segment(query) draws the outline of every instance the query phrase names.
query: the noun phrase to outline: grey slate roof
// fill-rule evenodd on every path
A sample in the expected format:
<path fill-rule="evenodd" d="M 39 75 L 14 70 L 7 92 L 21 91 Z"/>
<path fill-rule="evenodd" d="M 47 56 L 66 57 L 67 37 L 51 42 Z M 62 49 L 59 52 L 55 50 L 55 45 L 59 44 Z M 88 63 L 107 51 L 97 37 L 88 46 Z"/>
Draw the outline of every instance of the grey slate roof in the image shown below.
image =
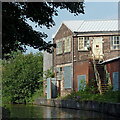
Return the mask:
<path fill-rule="evenodd" d="M 110 31 L 118 31 L 118 23 L 119 23 L 117 19 L 115 20 L 90 20 L 92 21 L 87 20 L 73 21 L 63 21 L 63 25 L 64 24 L 73 32 L 100 32 L 107 31 L 105 32 Z"/>

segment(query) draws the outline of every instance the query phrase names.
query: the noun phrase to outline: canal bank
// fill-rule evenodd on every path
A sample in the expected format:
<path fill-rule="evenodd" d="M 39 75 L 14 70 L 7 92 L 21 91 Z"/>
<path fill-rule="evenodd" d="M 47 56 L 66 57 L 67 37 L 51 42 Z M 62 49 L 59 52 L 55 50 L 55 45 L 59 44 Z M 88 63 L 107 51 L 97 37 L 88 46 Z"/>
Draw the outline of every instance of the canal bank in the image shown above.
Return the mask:
<path fill-rule="evenodd" d="M 94 111 L 107 114 L 112 115 L 118 117 L 120 117 L 120 103 L 108 103 L 104 102 L 90 101 L 84 101 L 70 100 L 54 99 L 53 99 L 38 98 L 35 100 L 35 104 L 40 105 L 55 107 L 62 108 L 69 108 L 81 110 Z"/>

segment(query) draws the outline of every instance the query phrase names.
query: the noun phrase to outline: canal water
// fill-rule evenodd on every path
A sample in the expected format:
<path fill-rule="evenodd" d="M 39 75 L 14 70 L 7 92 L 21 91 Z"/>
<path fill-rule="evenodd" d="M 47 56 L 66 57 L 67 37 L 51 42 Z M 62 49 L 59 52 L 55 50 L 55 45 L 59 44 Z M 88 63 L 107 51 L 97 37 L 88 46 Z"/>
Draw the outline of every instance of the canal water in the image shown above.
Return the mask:
<path fill-rule="evenodd" d="M 17 118 L 18 118 L 22 120 L 24 118 L 29 119 L 31 118 L 35 119 L 37 118 L 39 120 L 41 118 L 68 118 L 84 120 L 110 120 L 108 119 L 116 120 L 116 118 L 112 116 L 111 116 L 101 113 L 89 111 L 80 110 L 70 109 L 63 108 L 49 107 L 45 106 L 31 105 L 25 105 L 18 104 L 14 105 L 7 105 L 7 108 L 9 108 L 11 115 L 10 113 L 10 118 L 13 118 L 17 120 Z"/>

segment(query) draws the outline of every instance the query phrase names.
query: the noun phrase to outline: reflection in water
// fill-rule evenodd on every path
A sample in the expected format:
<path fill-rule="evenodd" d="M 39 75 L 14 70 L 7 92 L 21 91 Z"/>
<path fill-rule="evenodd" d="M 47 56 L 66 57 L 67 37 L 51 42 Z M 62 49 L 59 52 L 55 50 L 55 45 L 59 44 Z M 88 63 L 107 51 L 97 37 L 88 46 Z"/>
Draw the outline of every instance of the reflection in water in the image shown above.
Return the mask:
<path fill-rule="evenodd" d="M 115 120 L 117 119 L 112 116 L 108 116 L 108 115 L 96 112 L 88 111 L 79 110 L 71 109 L 62 108 L 48 107 L 44 106 L 30 105 L 8 105 L 9 108 L 11 112 L 11 118 L 71 118 L 83 120 L 93 120 L 91 119 L 98 120 L 107 120 L 111 119 Z"/>

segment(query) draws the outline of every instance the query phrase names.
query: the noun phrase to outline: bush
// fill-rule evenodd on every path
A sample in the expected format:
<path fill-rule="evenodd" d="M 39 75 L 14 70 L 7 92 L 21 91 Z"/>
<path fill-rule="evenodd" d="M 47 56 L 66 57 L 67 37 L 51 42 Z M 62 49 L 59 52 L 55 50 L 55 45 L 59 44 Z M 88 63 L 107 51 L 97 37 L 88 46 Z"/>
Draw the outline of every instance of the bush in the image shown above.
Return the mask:
<path fill-rule="evenodd" d="M 25 103 L 29 100 L 28 98 L 32 97 L 32 96 L 37 89 L 40 89 L 40 86 L 42 86 L 43 67 L 43 57 L 42 53 L 32 54 L 32 53 L 25 55 L 20 52 L 18 52 L 12 56 L 13 57 L 8 60 L 3 60 L 3 72 L 2 79 L 3 91 L 2 89 L 3 95 L 3 102 L 20 103 Z"/>
<path fill-rule="evenodd" d="M 75 92 L 76 91 L 70 92 L 72 93 L 67 95 L 62 99 L 72 99 L 81 101 L 88 100 L 88 101 L 91 100 L 89 101 L 94 100 L 99 102 L 103 102 L 116 103 L 120 103 L 120 91 L 113 91 L 111 85 L 108 90 L 108 92 L 107 90 L 104 94 L 100 95 L 100 94 L 93 91 L 95 89 L 89 86 L 85 86 L 87 87 L 83 90 L 79 90 L 81 91 Z"/>

